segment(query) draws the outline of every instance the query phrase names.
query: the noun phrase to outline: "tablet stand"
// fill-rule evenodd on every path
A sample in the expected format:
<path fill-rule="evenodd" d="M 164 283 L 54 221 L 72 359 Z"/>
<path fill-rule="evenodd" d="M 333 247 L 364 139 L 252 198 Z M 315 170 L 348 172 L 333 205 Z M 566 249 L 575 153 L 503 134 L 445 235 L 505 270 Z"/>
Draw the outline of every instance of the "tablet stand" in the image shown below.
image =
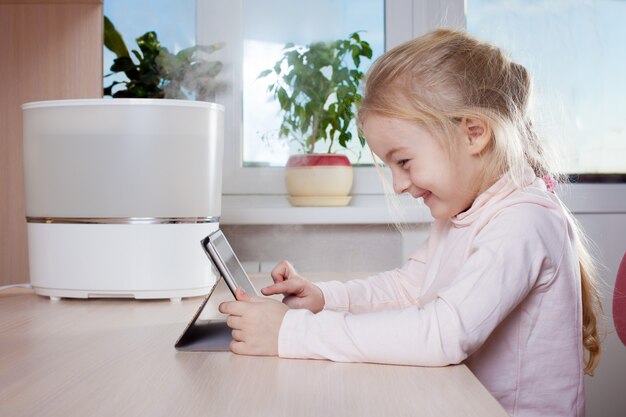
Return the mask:
<path fill-rule="evenodd" d="M 214 284 L 210 291 L 201 303 L 193 317 L 175 344 L 175 348 L 180 351 L 193 351 L 197 352 L 204 351 L 230 351 L 230 344 L 232 340 L 231 330 L 227 325 L 225 320 L 198 320 L 209 299 L 218 285 L 223 280 L 221 275 L 218 275 Z"/>

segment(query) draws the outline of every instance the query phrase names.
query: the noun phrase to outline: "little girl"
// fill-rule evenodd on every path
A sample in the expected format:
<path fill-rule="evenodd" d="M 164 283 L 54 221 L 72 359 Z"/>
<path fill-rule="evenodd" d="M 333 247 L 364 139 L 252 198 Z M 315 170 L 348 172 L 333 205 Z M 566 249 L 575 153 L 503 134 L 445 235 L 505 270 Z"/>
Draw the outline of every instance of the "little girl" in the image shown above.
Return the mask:
<path fill-rule="evenodd" d="M 358 122 L 371 149 L 391 168 L 394 191 L 423 199 L 435 219 L 429 239 L 412 254 L 404 266 L 360 281 L 312 283 L 299 275 L 288 262 L 281 262 L 271 273 L 274 283 L 261 291 L 264 295 L 285 294 L 284 302 L 238 293 L 238 301 L 221 304 L 233 333 L 232 352 L 246 354 L 424 366 L 442 366 L 464 362 L 512 416 L 580 416 L 584 415 L 583 372 L 592 373 L 598 362 L 600 346 L 595 322 L 599 306 L 592 264 L 575 221 L 553 192 L 556 183 L 527 113 L 531 79 L 524 67 L 509 60 L 499 49 L 476 40 L 462 32 L 441 29 L 397 47 L 376 60 L 368 75 Z"/>

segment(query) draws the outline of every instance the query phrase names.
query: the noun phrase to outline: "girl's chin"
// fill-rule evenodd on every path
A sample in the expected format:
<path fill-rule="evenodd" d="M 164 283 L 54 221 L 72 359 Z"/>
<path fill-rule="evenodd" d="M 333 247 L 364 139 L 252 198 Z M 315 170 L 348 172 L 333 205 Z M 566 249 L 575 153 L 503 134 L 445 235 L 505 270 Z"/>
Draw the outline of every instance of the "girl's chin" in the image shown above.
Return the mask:
<path fill-rule="evenodd" d="M 445 206 L 441 204 L 437 204 L 432 198 L 427 201 L 425 199 L 425 204 L 429 209 L 432 217 L 437 220 L 444 220 L 449 218 L 454 217 L 455 213 L 450 208 Z"/>
<path fill-rule="evenodd" d="M 430 213 L 431 211 L 431 216 L 436 220 L 444 220 L 449 218 L 450 216 L 446 215 L 448 214 L 443 214 L 436 211 L 433 211 L 431 208 Z"/>
<path fill-rule="evenodd" d="M 444 220 L 455 216 L 454 211 L 442 204 L 441 200 L 439 200 L 430 192 L 429 192 L 423 196 L 422 196 L 424 203 L 428 208 L 430 212 L 432 217 L 437 220 Z"/>

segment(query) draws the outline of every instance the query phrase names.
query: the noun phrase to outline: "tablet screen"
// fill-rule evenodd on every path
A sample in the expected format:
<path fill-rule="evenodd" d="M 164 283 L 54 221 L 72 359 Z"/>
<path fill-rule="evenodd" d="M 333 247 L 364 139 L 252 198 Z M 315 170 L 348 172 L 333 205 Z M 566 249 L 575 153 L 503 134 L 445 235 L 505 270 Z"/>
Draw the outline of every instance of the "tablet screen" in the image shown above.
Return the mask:
<path fill-rule="evenodd" d="M 225 273 L 229 274 L 235 282 L 236 286 L 241 287 L 247 293 L 253 295 L 258 295 L 241 264 L 237 258 L 232 248 L 221 231 L 218 230 L 209 236 L 209 241 L 213 246 L 219 257 L 226 269 Z"/>

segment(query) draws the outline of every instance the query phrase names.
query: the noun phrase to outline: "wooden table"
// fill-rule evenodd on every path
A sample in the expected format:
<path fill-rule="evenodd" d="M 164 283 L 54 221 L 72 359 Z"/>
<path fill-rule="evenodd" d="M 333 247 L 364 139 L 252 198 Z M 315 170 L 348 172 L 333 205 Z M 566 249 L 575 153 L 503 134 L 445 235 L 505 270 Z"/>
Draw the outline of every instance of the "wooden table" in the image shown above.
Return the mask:
<path fill-rule="evenodd" d="M 94 416 L 354 416 L 506 416 L 505 411 L 464 365 L 435 368 L 341 363 L 313 360 L 293 360 L 270 357 L 247 357 L 225 352 L 205 353 L 178 352 L 172 346 L 201 301 L 199 297 L 176 302 L 103 299 L 51 301 L 26 289 L 11 289 L 0 292 L 0 416 Z M 206 308 L 202 318 L 218 317 L 217 304 L 232 297 L 221 283 Z M 259 289 L 268 278 L 254 277 Z"/>

